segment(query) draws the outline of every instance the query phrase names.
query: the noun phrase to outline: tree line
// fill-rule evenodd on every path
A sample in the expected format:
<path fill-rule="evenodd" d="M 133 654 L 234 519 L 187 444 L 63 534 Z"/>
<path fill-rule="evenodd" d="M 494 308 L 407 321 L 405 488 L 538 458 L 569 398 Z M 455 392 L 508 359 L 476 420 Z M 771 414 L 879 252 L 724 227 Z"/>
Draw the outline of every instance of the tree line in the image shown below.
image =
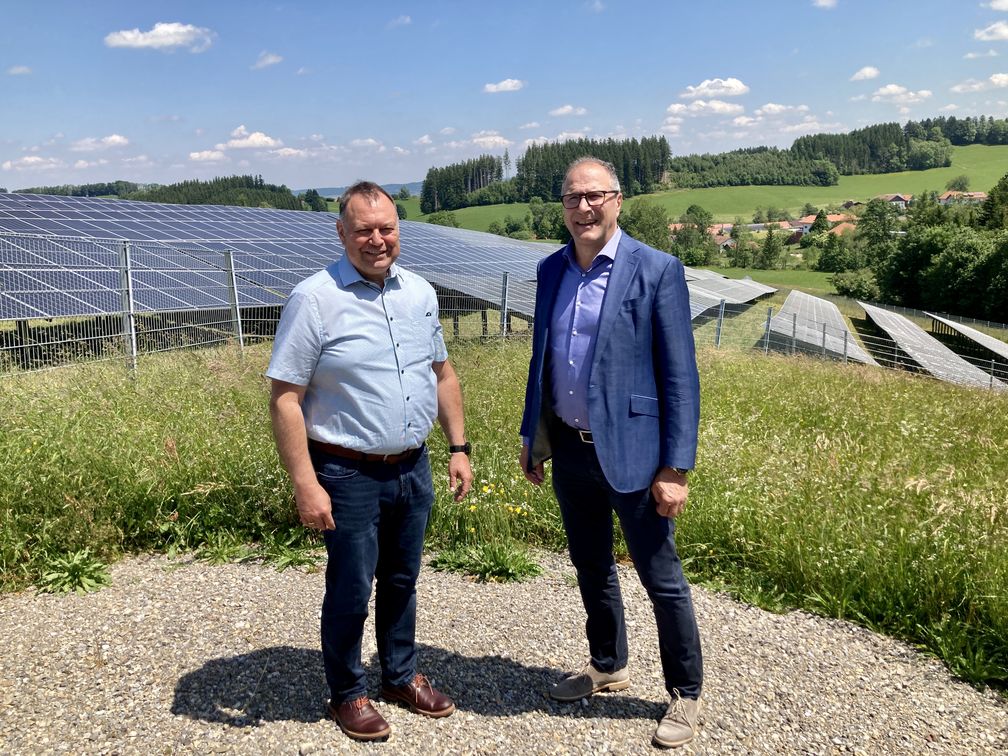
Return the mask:
<path fill-rule="evenodd" d="M 795 157 L 810 160 L 828 160 L 843 175 L 887 173 L 909 170 L 923 170 L 951 165 L 952 143 L 962 144 L 971 143 L 962 141 L 958 124 L 968 119 L 958 119 L 950 125 L 951 119 L 930 119 L 922 122 L 911 121 L 902 127 L 896 122 L 873 125 L 844 134 L 821 134 L 802 136 L 795 140 L 790 151 Z M 949 133 L 957 134 L 957 143 L 950 140 Z"/>
<path fill-rule="evenodd" d="M 186 204 L 235 205 L 240 206 L 298 210 L 304 209 L 302 203 L 285 185 L 276 185 L 265 182 L 261 175 L 241 175 L 243 176 L 220 177 L 205 181 L 199 180 L 189 180 L 169 185 L 164 185 L 133 193 L 126 198 L 130 199 L 163 203 Z"/>
<path fill-rule="evenodd" d="M 125 197 L 154 185 L 140 184 L 121 180 L 110 182 L 93 183 L 78 185 L 72 185 L 68 184 L 52 186 L 42 186 L 15 190 L 15 193 L 22 193 L 82 197 L 91 197 L 112 196 Z"/>
<path fill-rule="evenodd" d="M 504 158 L 485 154 L 476 158 L 448 165 L 442 168 L 433 167 L 429 169 L 423 183 L 420 199 L 421 212 L 427 214 L 443 210 L 451 210 L 478 204 L 495 204 L 514 200 L 502 199 L 498 202 L 477 202 L 470 196 L 493 184 L 502 184 L 504 177 Z"/>

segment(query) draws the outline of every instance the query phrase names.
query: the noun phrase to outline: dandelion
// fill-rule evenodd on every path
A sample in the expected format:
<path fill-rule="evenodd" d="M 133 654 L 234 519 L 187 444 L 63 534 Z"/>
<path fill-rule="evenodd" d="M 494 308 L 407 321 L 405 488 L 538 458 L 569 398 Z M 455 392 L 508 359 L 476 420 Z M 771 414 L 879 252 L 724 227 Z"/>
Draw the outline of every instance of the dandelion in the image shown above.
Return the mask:
<path fill-rule="evenodd" d="M 469 507 L 469 511 L 471 512 L 475 512 L 477 508 L 475 504 L 471 504 Z"/>

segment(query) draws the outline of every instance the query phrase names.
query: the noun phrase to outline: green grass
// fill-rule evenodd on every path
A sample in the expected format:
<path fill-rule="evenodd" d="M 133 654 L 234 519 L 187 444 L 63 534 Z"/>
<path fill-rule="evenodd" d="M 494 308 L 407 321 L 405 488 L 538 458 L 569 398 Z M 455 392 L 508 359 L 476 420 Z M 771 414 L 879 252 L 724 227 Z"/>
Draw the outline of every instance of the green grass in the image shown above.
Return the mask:
<path fill-rule="evenodd" d="M 699 356 L 703 396 L 698 466 L 691 482 L 691 503 L 676 528 L 679 546 L 690 578 L 770 608 L 798 607 L 854 621 L 908 640 L 934 652 L 967 680 L 1006 685 L 1008 669 L 1008 505 L 1004 485 L 1004 460 L 1008 442 L 1008 397 L 893 372 L 727 349 L 701 348 Z M 209 561 L 237 558 L 269 553 L 290 566 L 310 563 L 304 548 L 318 543 L 296 523 L 289 484 L 279 465 L 268 429 L 266 366 L 269 345 L 259 345 L 241 357 L 231 349 L 145 357 L 134 381 L 117 366 L 89 366 L 6 378 L 0 386 L 0 460 L 0 586 L 9 591 L 39 582 L 63 558 L 63 573 L 74 573 L 73 555 L 84 551 L 96 565 L 130 552 L 192 549 Z M 565 539 L 550 486 L 532 487 L 519 472 L 517 436 L 529 347 L 526 339 L 453 342 L 452 355 L 463 382 L 476 481 L 471 497 L 457 504 L 448 492 L 445 441 L 438 431 L 430 439 L 437 497 L 427 542 L 447 564 L 500 580 L 529 574 L 525 544 L 561 549 Z"/>
<path fill-rule="evenodd" d="M 818 296 L 837 293 L 835 289 L 828 279 L 833 274 L 824 272 L 790 269 L 781 270 L 777 269 L 770 270 L 734 268 L 711 266 L 706 267 L 728 277 L 739 279 L 748 276 L 761 283 L 781 289 L 795 289 Z"/>

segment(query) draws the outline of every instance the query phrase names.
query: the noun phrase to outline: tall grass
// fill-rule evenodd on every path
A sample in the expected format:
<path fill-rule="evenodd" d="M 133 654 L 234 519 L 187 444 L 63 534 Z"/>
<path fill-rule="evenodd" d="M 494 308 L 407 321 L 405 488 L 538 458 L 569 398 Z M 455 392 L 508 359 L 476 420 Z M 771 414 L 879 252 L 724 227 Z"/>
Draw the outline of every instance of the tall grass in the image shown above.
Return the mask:
<path fill-rule="evenodd" d="M 1008 397 L 876 369 L 728 350 L 702 349 L 699 356 L 703 391 L 699 458 L 688 508 L 677 525 L 679 548 L 692 578 L 770 608 L 800 607 L 864 624 L 929 648 L 966 679 L 1004 685 L 1008 680 L 1008 500 L 1004 460 L 1008 457 Z M 313 542 L 296 523 L 289 486 L 273 449 L 266 410 L 268 346 L 248 349 L 244 360 L 231 350 L 178 353 L 145 359 L 135 381 L 114 366 L 100 365 L 8 378 L 0 386 L 0 460 L 0 585 L 8 591 L 38 580 L 54 557 L 87 549 L 107 559 L 124 552 L 226 546 L 236 539 L 284 544 L 290 539 Z M 518 429 L 528 356 L 528 341 L 454 344 L 451 352 L 463 382 L 476 483 L 470 498 L 455 504 L 447 491 L 445 442 L 438 431 L 430 439 L 437 494 L 428 543 L 438 551 L 480 548 L 507 556 L 516 543 L 562 548 L 565 541 L 552 492 L 526 483 L 517 467 Z"/>

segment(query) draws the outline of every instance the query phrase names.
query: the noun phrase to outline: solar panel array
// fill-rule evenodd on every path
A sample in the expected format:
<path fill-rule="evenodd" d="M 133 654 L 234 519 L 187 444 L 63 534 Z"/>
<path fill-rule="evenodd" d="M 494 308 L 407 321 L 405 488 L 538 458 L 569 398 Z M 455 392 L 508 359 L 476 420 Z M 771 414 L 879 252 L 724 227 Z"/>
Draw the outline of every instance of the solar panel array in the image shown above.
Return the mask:
<path fill-rule="evenodd" d="M 13 194 L 0 194 L 0 231 L 19 235 L 0 237 L 0 319 L 79 316 L 123 311 L 121 279 L 123 244 L 128 242 L 136 311 L 153 311 L 228 307 L 227 250 L 233 255 L 240 307 L 282 304 L 293 285 L 342 254 L 333 214 L 237 207 L 178 205 L 105 199 Z M 400 261 L 406 267 L 428 270 L 442 285 L 491 302 L 499 302 L 503 272 L 513 276 L 511 306 L 531 317 L 533 309 L 527 282 L 534 281 L 537 262 L 552 246 L 404 220 L 401 224 L 402 253 Z"/>
<path fill-rule="evenodd" d="M 686 268 L 685 273 L 690 290 L 705 294 L 718 300 L 724 300 L 729 304 L 742 304 L 751 302 L 761 297 L 776 292 L 775 288 L 753 281 L 749 278 L 739 279 L 731 279 L 715 272 L 693 268 Z"/>
<path fill-rule="evenodd" d="M 984 347 L 1008 362 L 1008 344 L 994 337 L 984 333 L 964 324 L 930 313 L 924 313 L 934 320 L 947 326 L 967 338 Z"/>
<path fill-rule="evenodd" d="M 229 307 L 228 253 L 232 255 L 239 307 L 281 305 L 293 286 L 343 253 L 332 214 L 239 207 L 138 202 L 114 199 L 0 193 L 0 235 L 0 249 L 0 320 L 98 315 L 123 311 L 123 256 L 128 250 L 134 309 L 139 312 Z M 503 273 L 509 274 L 508 308 L 531 319 L 534 312 L 534 285 L 537 262 L 556 246 L 406 220 L 401 222 L 402 265 L 416 271 L 445 291 L 495 305 L 501 302 Z M 732 304 L 748 302 L 775 290 L 750 281 L 733 281 L 713 272 L 687 269 L 693 318 L 724 301 Z"/>
<path fill-rule="evenodd" d="M 848 328 L 846 322 L 835 304 L 827 300 L 792 289 L 780 310 L 771 320 L 770 327 L 773 343 L 786 346 L 793 345 L 803 351 L 817 352 L 838 359 L 845 359 L 871 365 L 878 365 L 875 361 L 860 345 Z"/>
<path fill-rule="evenodd" d="M 902 315 L 858 301 L 869 318 L 891 338 L 899 348 L 924 371 L 939 379 L 966 386 L 1004 389 L 1008 386 L 962 358 Z"/>

